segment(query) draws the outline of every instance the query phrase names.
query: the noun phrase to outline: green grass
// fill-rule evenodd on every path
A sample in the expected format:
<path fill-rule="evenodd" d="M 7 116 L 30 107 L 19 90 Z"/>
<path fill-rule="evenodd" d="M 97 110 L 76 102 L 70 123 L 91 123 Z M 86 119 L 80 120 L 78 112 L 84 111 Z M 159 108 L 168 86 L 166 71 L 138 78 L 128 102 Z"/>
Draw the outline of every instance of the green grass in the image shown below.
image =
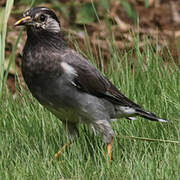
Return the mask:
<path fill-rule="evenodd" d="M 136 121 L 128 121 L 125 119 L 121 119 L 116 122 L 112 123 L 115 134 L 112 156 L 112 161 L 110 165 L 106 159 L 106 146 L 102 141 L 100 136 L 94 136 L 87 126 L 81 125 L 79 127 L 80 136 L 70 147 L 68 150 L 63 152 L 60 160 L 54 159 L 54 154 L 68 141 L 66 137 L 66 132 L 59 119 L 58 119 L 45 109 L 31 96 L 30 92 L 21 88 L 17 87 L 17 97 L 15 101 L 11 95 L 3 96 L 3 100 L 0 104 L 0 179 L 4 180 L 9 179 L 20 179 L 48 179 L 52 180 L 63 179 L 143 179 L 179 179 L 180 175 L 180 93 L 180 73 L 179 69 L 180 61 L 177 66 L 170 55 L 163 59 L 157 52 L 153 50 L 158 48 L 150 46 L 145 46 L 142 53 L 140 52 L 138 38 L 135 38 L 132 50 L 125 52 L 120 51 L 109 42 L 109 52 L 111 59 L 105 75 L 128 97 L 148 110 L 153 112 L 162 117 L 169 119 L 169 123 L 159 123 L 153 122 L 140 118 Z M 88 59 L 94 61 L 91 49 L 87 38 L 86 44 L 87 52 L 84 52 Z M 3 43 L 0 53 L 2 58 L 0 63 L 3 64 L 4 58 L 5 39 L 4 34 L 0 38 Z M 18 39 L 13 48 L 10 62 L 14 61 L 14 54 L 18 41 Z M 101 55 L 101 59 L 103 63 L 103 53 L 98 49 Z M 1 70 L 1 78 L 4 76 Z M 1 89 L 4 87 L 1 83 Z"/>
<path fill-rule="evenodd" d="M 22 96 L 17 96 L 17 100 L 13 100 L 11 96 L 6 97 L 0 108 L 0 179 L 71 179 L 134 179 L 179 179 L 180 159 L 180 82 L 180 72 L 178 66 L 172 63 L 172 59 L 169 55 L 164 61 L 157 53 L 153 51 L 151 46 L 144 47 L 144 52 L 140 53 L 137 40 L 134 47 L 134 52 L 137 58 L 133 59 L 133 50 L 123 53 L 111 45 L 109 52 L 112 58 L 106 75 L 125 95 L 144 107 L 144 108 L 157 114 L 162 117 L 169 119 L 169 123 L 158 123 L 145 120 L 140 118 L 136 121 L 129 121 L 122 119 L 112 124 L 115 133 L 115 137 L 112 155 L 112 163 L 109 165 L 106 159 L 106 146 L 102 141 L 100 136 L 95 137 L 87 126 L 79 126 L 80 137 L 71 145 L 69 149 L 62 154 L 60 161 L 54 159 L 54 154 L 67 142 L 66 133 L 60 121 L 44 108 L 31 96 L 29 91 L 21 89 L 18 90 Z M 142 137 L 139 139 L 125 138 L 124 136 L 133 137 Z M 162 142 L 159 140 L 169 140 L 173 142 Z M 147 141 L 142 138 L 152 139 L 152 141 Z M 93 57 L 89 54 L 88 56 Z"/>
<path fill-rule="evenodd" d="M 5 43 L 7 28 L 7 22 L 13 5 L 14 1 L 12 0 L 8 0 L 6 4 L 6 7 L 5 8 L 1 8 L 0 6 L 0 22 L 1 20 L 0 25 L 0 99 L 1 101 L 3 91 L 4 83 L 5 82 L 4 79 L 4 73 L 5 69 L 4 71 L 5 55 Z"/>

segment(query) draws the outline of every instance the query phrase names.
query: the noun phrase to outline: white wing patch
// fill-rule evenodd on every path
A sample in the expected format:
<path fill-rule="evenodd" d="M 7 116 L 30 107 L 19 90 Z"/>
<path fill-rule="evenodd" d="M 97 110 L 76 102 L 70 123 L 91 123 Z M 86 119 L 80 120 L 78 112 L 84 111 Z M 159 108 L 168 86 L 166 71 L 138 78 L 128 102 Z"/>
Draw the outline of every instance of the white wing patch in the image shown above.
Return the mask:
<path fill-rule="evenodd" d="M 70 65 L 68 63 L 64 62 L 62 62 L 61 65 L 65 73 L 66 74 L 70 76 L 76 76 L 77 74 L 76 70 Z"/>
<path fill-rule="evenodd" d="M 76 85 L 73 80 L 77 75 L 77 73 L 75 69 L 70 65 L 65 62 L 62 62 L 61 64 L 61 68 L 62 67 L 64 71 L 63 78 L 70 82 L 72 85 L 76 86 Z"/>

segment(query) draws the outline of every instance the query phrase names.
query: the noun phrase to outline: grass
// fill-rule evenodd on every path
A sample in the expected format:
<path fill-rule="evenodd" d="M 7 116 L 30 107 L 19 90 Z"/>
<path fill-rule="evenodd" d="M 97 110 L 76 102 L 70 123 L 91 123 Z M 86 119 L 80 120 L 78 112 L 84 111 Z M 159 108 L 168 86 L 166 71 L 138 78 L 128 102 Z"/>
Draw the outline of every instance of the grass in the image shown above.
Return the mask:
<path fill-rule="evenodd" d="M 180 73 L 178 68 L 175 64 L 171 63 L 165 66 L 165 63 L 158 54 L 154 53 L 151 46 L 145 47 L 144 52 L 140 54 L 137 43 L 135 46 L 135 52 L 139 59 L 133 63 L 135 73 L 132 70 L 132 52 L 121 53 L 116 48 L 112 46 L 109 53 L 112 55 L 112 63 L 108 67 L 108 71 L 106 75 L 124 94 L 136 102 L 142 105 L 146 109 L 156 113 L 160 116 L 169 119 L 169 123 L 157 123 L 148 121 L 140 118 L 136 121 L 129 121 L 122 119 L 112 124 L 115 134 L 111 166 L 106 160 L 106 147 L 99 136 L 95 137 L 86 126 L 79 126 L 80 137 L 71 145 L 69 149 L 62 154 L 60 161 L 55 159 L 54 155 L 67 140 L 65 135 L 66 133 L 60 121 L 44 108 L 31 96 L 29 92 L 19 88 L 19 90 L 23 97 L 18 96 L 15 102 L 10 95 L 1 105 L 0 110 L 1 111 L 0 132 L 1 139 L 0 144 L 0 179 L 66 179 L 70 178 L 75 179 L 172 179 L 178 179 L 179 175 L 180 161 L 180 153 L 179 148 L 180 144 L 180 103 L 179 90 L 180 86 L 179 81 Z M 147 141 L 142 138 L 146 138 L 153 141 Z M 167 142 L 163 140 L 168 140 L 173 142 Z M 131 138 L 135 136 L 139 138 Z M 143 62 L 146 58 L 146 63 Z"/>
<path fill-rule="evenodd" d="M 79 126 L 79 138 L 72 144 L 68 150 L 63 153 L 60 160 L 54 159 L 54 154 L 67 142 L 66 133 L 59 119 L 58 119 L 45 109 L 31 96 L 30 92 L 21 88 L 17 87 L 18 96 L 15 101 L 11 95 L 4 97 L 0 104 L 0 179 L 52 179 L 128 179 L 179 179 L 180 158 L 180 73 L 178 65 L 174 64 L 171 56 L 162 59 L 158 52 L 154 52 L 155 48 L 149 45 L 145 46 L 142 53 L 140 52 L 138 38 L 134 38 L 134 49 L 122 53 L 109 42 L 109 53 L 111 56 L 111 61 L 105 75 L 128 97 L 137 103 L 142 105 L 145 109 L 153 112 L 162 117 L 169 119 L 169 123 L 159 123 L 153 122 L 140 118 L 136 121 L 129 121 L 122 119 L 112 123 L 115 135 L 112 157 L 112 162 L 110 165 L 106 159 L 106 146 L 102 141 L 100 136 L 94 136 L 87 126 L 83 125 Z M 93 61 L 92 52 L 87 42 L 87 52 L 83 53 Z"/>
<path fill-rule="evenodd" d="M 1 16 L 0 21 L 1 19 L 0 28 L 0 45 L 1 43 L 0 50 L 0 101 L 2 97 L 3 88 L 4 84 L 4 71 L 5 55 L 5 43 L 7 28 L 7 22 L 13 5 L 14 1 L 12 0 L 8 0 L 6 4 L 5 10 L 1 8 L 1 12 L 0 14 Z"/>

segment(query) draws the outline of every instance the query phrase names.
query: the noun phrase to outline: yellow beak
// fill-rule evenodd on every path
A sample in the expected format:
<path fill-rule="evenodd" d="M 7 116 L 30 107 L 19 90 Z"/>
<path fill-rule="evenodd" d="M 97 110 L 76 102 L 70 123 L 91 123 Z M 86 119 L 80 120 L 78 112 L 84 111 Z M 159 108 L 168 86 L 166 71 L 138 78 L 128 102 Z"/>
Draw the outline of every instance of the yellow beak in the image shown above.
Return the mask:
<path fill-rule="evenodd" d="M 17 21 L 14 25 L 17 26 L 25 25 L 27 22 L 27 24 L 31 22 L 32 22 L 32 20 L 30 16 L 25 16 L 27 17 L 24 17 Z"/>

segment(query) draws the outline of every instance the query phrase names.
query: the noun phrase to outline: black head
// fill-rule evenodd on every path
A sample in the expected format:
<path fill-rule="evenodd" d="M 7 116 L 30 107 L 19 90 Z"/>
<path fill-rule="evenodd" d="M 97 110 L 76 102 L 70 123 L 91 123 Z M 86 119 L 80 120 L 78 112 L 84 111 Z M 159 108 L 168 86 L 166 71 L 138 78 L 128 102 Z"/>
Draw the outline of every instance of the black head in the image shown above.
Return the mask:
<path fill-rule="evenodd" d="M 34 30 L 34 31 L 38 31 L 45 30 L 50 32 L 54 32 L 56 33 L 60 32 L 60 22 L 57 17 L 55 13 L 51 10 L 45 7 L 33 7 L 35 8 L 31 8 L 23 13 L 23 18 L 22 18 L 14 24 L 16 25 L 14 26 L 19 26 L 23 25 L 28 27 Z"/>

